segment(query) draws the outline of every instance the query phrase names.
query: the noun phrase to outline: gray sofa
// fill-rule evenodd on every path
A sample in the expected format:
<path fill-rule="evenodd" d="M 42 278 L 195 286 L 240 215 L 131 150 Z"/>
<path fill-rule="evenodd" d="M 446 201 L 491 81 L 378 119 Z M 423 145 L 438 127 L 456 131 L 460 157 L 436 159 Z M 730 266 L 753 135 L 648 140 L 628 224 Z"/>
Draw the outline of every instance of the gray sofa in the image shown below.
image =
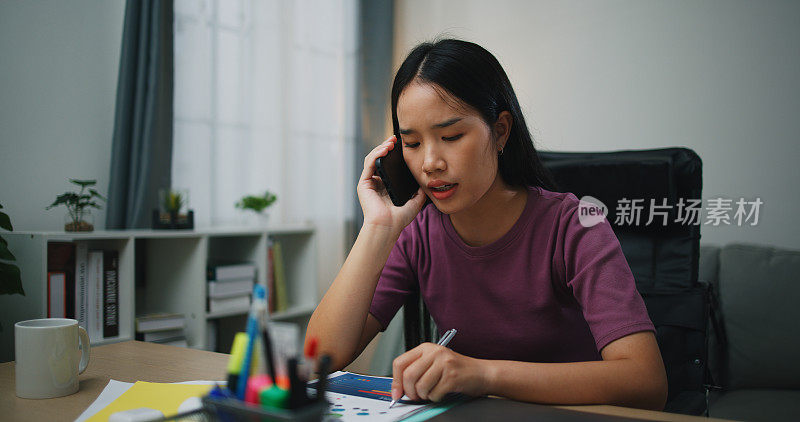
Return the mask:
<path fill-rule="evenodd" d="M 727 336 L 727 344 L 722 347 L 712 329 L 709 354 L 709 365 L 716 382 L 723 387 L 723 391 L 711 393 L 709 411 L 711 417 L 751 421 L 800 421 L 800 251 L 748 244 L 730 244 L 722 247 L 707 245 L 701 246 L 700 256 L 699 279 L 713 284 L 718 299 L 722 322 Z"/>

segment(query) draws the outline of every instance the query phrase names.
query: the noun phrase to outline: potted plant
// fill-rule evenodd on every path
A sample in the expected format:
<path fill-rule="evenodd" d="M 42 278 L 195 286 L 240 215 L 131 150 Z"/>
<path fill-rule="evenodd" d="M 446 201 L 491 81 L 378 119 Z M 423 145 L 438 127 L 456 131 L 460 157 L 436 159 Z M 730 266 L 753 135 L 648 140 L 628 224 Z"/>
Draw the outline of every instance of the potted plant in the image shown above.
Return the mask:
<path fill-rule="evenodd" d="M 171 214 L 178 214 L 187 202 L 185 193 L 180 191 L 170 189 L 165 192 L 163 203 L 163 207 L 165 211 Z"/>
<path fill-rule="evenodd" d="M 183 209 L 188 207 L 188 191 L 178 189 L 166 188 L 159 190 L 159 209 L 153 211 L 153 223 L 152 225 L 154 229 L 193 229 L 193 211 Z"/>
<path fill-rule="evenodd" d="M 8 262 L 17 260 L 8 248 L 8 242 L 0 236 L 0 294 L 16 294 L 25 295 L 22 285 L 20 269 L 15 265 Z M 13 229 L 9 216 L 0 210 L 0 228 L 9 231 L 13 231 Z M 0 209 L 4 208 L 0 203 Z"/>
<path fill-rule="evenodd" d="M 236 208 L 253 211 L 264 224 L 266 224 L 268 220 L 268 214 L 264 211 L 277 200 L 276 195 L 268 191 L 266 191 L 262 196 L 249 195 L 244 197 L 235 204 Z"/>
<path fill-rule="evenodd" d="M 53 203 L 45 209 L 50 209 L 60 205 L 66 206 L 68 211 L 68 215 L 65 219 L 65 231 L 93 231 L 94 229 L 90 208 L 103 209 L 96 200 L 106 200 L 106 198 L 99 194 L 96 190 L 90 187 L 96 185 L 96 180 L 82 180 L 70 179 L 70 182 L 81 187 L 79 192 L 67 192 L 59 195 Z"/>

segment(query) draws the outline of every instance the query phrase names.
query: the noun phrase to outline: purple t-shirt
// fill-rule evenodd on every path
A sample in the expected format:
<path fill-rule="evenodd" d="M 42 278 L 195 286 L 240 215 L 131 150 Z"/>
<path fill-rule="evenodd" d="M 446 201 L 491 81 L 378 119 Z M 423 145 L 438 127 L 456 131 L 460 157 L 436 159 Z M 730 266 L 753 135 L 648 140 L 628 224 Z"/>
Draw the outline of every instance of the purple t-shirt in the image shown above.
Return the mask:
<path fill-rule="evenodd" d="M 577 197 L 571 193 L 558 193 L 531 187 L 523 213 L 508 233 L 492 244 L 476 247 L 469 246 L 459 237 L 448 216 L 430 204 L 404 229 L 390 254 L 379 280 L 369 311 L 385 328 L 402 305 L 406 296 L 417 283 L 430 313 L 440 332 L 455 328 L 459 331 L 449 345 L 454 351 L 476 358 L 540 362 L 566 362 L 602 360 L 599 351 L 609 343 L 632 333 L 654 329 L 618 240 L 607 220 L 587 228 L 579 223 Z"/>

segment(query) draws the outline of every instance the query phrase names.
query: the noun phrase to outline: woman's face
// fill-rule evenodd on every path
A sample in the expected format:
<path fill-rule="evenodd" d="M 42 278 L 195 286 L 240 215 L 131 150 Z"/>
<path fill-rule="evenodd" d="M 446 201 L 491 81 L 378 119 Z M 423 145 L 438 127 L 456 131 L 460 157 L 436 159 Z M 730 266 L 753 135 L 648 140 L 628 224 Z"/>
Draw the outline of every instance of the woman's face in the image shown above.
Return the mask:
<path fill-rule="evenodd" d="M 453 214 L 469 208 L 484 196 L 498 176 L 497 147 L 493 141 L 491 129 L 476 111 L 460 105 L 455 99 L 449 98 L 447 102 L 441 97 L 449 95 L 442 89 L 437 90 L 429 83 L 411 82 L 401 93 L 398 100 L 397 113 L 404 159 L 412 173 L 426 194 L 440 211 L 446 214 Z"/>

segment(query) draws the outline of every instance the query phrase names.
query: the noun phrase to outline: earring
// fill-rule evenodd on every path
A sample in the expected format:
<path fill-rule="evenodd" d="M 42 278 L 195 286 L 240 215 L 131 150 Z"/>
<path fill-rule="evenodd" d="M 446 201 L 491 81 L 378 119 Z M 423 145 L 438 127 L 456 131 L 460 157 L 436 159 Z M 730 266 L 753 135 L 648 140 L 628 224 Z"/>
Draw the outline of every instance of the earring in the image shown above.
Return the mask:
<path fill-rule="evenodd" d="M 501 148 L 499 152 L 498 156 L 502 156 L 504 149 L 505 148 Z"/>

